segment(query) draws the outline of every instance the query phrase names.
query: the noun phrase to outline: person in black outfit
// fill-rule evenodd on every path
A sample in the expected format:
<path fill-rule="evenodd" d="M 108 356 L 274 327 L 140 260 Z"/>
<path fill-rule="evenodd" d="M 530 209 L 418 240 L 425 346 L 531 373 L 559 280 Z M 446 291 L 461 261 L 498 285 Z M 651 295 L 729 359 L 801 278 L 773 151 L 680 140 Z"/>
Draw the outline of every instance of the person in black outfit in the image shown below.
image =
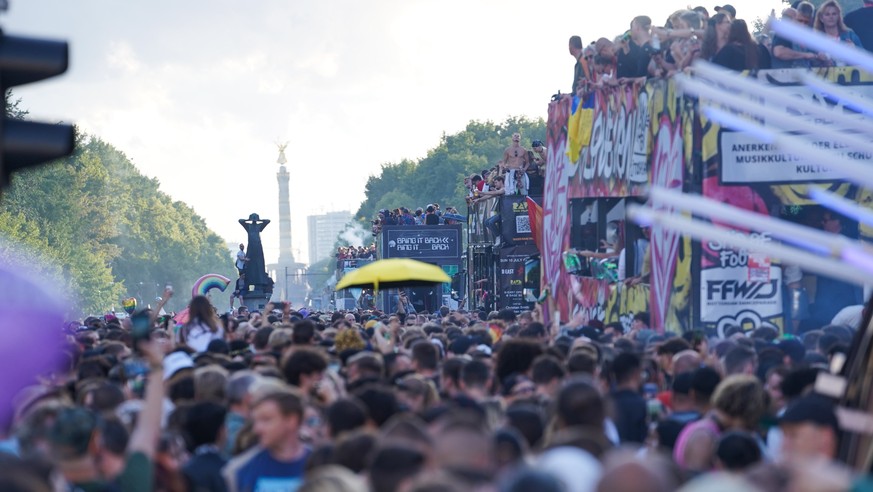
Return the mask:
<path fill-rule="evenodd" d="M 227 492 L 227 488 L 220 472 L 227 462 L 220 454 L 219 443 L 224 426 L 226 411 L 225 406 L 210 402 L 202 402 L 194 405 L 189 411 L 185 420 L 185 431 L 188 435 L 192 453 L 192 458 L 183 466 L 182 471 L 188 484 L 188 490 L 199 492 Z"/>
<path fill-rule="evenodd" d="M 586 81 L 590 79 L 590 69 L 584 57 L 584 49 L 582 41 L 580 37 L 575 35 L 569 38 L 569 51 L 571 55 L 576 61 L 574 68 L 574 75 L 572 89 L 570 94 L 576 94 L 580 89 L 584 90 L 586 85 Z"/>
<path fill-rule="evenodd" d="M 234 302 L 237 298 L 240 302 L 240 305 L 242 305 L 243 301 L 242 293 L 247 291 L 247 284 L 245 276 L 245 272 L 243 271 L 235 283 L 235 287 L 230 297 L 230 307 L 232 311 L 234 306 Z"/>
<path fill-rule="evenodd" d="M 863 47 L 868 51 L 873 52 L 873 0 L 865 0 L 863 7 L 855 10 L 846 14 L 844 18 L 844 23 L 847 27 L 851 28 L 860 39 Z"/>
<path fill-rule="evenodd" d="M 716 55 L 713 59 L 713 63 L 737 71 L 741 71 L 758 69 L 760 59 L 763 55 L 758 44 L 753 41 L 744 20 L 738 19 L 731 22 L 728 42 Z"/>
<path fill-rule="evenodd" d="M 532 150 L 529 151 L 529 161 L 531 164 L 527 171 L 529 184 L 528 195 L 534 197 L 542 196 L 544 187 L 544 178 L 546 162 L 546 149 L 543 142 L 535 139 L 532 143 Z"/>
<path fill-rule="evenodd" d="M 648 72 L 648 66 L 651 59 L 652 49 L 650 45 L 651 35 L 650 33 L 652 22 L 650 18 L 646 16 L 637 16 L 631 23 L 631 30 L 625 36 L 627 40 L 627 48 L 619 50 L 617 56 L 617 78 L 634 78 L 647 76 Z"/>
<path fill-rule="evenodd" d="M 638 355 L 631 353 L 623 353 L 616 356 L 613 363 L 613 369 L 616 385 L 615 389 L 610 394 L 613 406 L 614 422 L 622 443 L 644 443 L 647 436 L 647 405 L 645 400 L 640 394 L 640 390 L 642 379 L 641 361 Z"/>
<path fill-rule="evenodd" d="M 679 373 L 673 380 L 672 387 L 672 394 L 673 412 L 657 424 L 657 430 L 659 445 L 662 449 L 672 451 L 679 434 L 686 425 L 701 418 L 702 414 L 696 409 L 695 400 L 692 396 L 692 385 L 694 377 L 694 372 Z"/>
<path fill-rule="evenodd" d="M 426 210 L 425 221 L 425 225 L 439 225 L 439 217 L 436 213 L 435 207 L 433 205 L 429 205 Z"/>

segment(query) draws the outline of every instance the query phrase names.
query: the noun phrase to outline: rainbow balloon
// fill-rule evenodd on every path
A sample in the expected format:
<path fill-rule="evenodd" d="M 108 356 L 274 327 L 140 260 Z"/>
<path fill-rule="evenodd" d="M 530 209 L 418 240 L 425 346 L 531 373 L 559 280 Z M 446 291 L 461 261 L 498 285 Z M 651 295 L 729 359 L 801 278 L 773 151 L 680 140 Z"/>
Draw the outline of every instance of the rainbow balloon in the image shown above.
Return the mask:
<path fill-rule="evenodd" d="M 137 301 L 134 297 L 130 297 L 122 300 L 122 306 L 124 310 L 128 314 L 133 314 L 137 307 Z"/>
<path fill-rule="evenodd" d="M 199 278 L 194 284 L 192 291 L 192 297 L 200 295 L 206 296 L 210 290 L 216 288 L 221 291 L 225 291 L 231 280 L 228 278 L 218 274 L 208 274 Z"/>

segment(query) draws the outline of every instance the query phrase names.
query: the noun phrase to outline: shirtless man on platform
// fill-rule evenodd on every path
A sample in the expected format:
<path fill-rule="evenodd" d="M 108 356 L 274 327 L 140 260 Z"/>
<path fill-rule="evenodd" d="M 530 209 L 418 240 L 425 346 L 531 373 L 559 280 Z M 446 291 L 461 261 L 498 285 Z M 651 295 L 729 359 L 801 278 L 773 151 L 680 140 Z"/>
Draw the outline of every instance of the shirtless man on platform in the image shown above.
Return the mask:
<path fill-rule="evenodd" d="M 521 135 L 515 132 L 512 136 L 512 145 L 505 150 L 503 157 L 499 164 L 500 171 L 505 177 L 505 188 L 507 196 L 517 192 L 526 196 L 529 186 L 529 182 L 526 172 L 530 164 L 528 151 L 520 145 Z"/>

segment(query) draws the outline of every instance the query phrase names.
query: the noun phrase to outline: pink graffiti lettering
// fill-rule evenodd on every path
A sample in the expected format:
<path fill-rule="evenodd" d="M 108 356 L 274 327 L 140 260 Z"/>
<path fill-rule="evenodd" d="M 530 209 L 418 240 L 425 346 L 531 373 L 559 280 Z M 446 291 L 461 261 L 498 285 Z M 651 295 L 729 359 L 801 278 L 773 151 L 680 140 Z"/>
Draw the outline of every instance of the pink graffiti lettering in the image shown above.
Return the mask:
<path fill-rule="evenodd" d="M 679 233 L 656 226 L 652 228 L 651 263 L 652 303 L 651 310 L 653 327 L 664 328 L 669 306 L 680 241 Z M 682 186 L 684 167 L 683 143 L 680 132 L 681 128 L 680 119 L 672 124 L 668 116 L 662 115 L 653 151 L 652 168 L 652 185 L 681 190 Z M 655 209 L 670 210 L 655 203 Z"/>

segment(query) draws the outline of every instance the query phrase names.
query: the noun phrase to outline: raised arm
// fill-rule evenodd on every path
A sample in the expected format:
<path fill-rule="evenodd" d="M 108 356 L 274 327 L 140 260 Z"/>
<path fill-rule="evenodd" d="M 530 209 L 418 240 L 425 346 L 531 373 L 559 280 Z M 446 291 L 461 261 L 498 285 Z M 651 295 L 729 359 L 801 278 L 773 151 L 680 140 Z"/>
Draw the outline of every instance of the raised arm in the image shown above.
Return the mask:
<path fill-rule="evenodd" d="M 150 326 L 154 326 L 154 322 L 156 321 L 158 314 L 165 305 L 173 295 L 173 291 L 171 287 L 167 286 L 164 291 L 160 301 L 157 304 L 154 310 L 152 310 L 151 315 Z"/>
<path fill-rule="evenodd" d="M 128 445 L 128 453 L 141 452 L 151 459 L 154 455 L 157 447 L 161 426 L 161 420 L 163 409 L 164 387 L 163 377 L 164 373 L 163 362 L 165 351 L 164 345 L 154 340 L 140 342 L 139 348 L 145 358 L 149 362 L 150 369 L 145 388 L 145 396 L 144 405 L 138 417 L 136 426 L 131 435 Z"/>
<path fill-rule="evenodd" d="M 376 324 L 373 338 L 380 353 L 385 354 L 393 353 L 395 349 L 395 343 L 394 336 L 382 322 Z"/>

